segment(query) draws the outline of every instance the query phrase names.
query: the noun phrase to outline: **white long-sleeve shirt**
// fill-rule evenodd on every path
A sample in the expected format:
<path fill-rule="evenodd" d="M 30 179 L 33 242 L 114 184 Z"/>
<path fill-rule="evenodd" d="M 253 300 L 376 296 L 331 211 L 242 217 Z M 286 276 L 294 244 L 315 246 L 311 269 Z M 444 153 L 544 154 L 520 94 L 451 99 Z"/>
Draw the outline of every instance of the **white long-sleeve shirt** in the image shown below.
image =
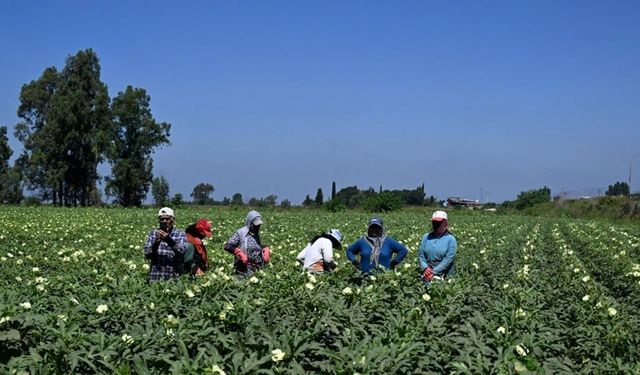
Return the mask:
<path fill-rule="evenodd" d="M 312 269 L 315 264 L 321 261 L 324 263 L 328 263 L 333 261 L 333 246 L 332 241 L 326 238 L 320 238 L 312 244 L 309 244 L 297 255 L 297 261 L 302 262 L 305 269 Z"/>

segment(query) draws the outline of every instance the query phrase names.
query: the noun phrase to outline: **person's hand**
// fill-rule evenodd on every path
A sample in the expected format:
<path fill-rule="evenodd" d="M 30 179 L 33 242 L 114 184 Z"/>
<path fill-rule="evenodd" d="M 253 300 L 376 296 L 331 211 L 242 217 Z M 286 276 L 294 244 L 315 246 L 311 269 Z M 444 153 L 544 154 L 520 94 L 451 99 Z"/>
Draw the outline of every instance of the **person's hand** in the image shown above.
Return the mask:
<path fill-rule="evenodd" d="M 248 262 L 248 258 L 246 254 L 239 248 L 235 248 L 234 253 L 235 257 L 245 266 L 247 266 Z"/>
<path fill-rule="evenodd" d="M 269 247 L 265 247 L 262 249 L 262 253 L 263 257 L 265 263 L 269 263 L 270 261 L 270 253 L 271 251 Z"/>
<path fill-rule="evenodd" d="M 360 262 L 356 260 L 355 259 L 352 263 L 353 266 L 357 269 L 359 269 L 360 265 Z"/>
<path fill-rule="evenodd" d="M 199 268 L 197 268 L 195 274 L 197 276 L 203 276 L 204 274 L 204 272 Z"/>
<path fill-rule="evenodd" d="M 172 248 L 174 247 L 176 243 L 175 242 L 169 235 L 165 235 L 165 238 L 164 236 L 163 240 L 166 244 Z"/>
<path fill-rule="evenodd" d="M 156 236 L 155 241 L 157 243 L 161 242 L 167 235 L 168 234 L 164 231 L 159 229 L 155 231 Z"/>
<path fill-rule="evenodd" d="M 428 281 L 430 282 L 433 278 L 434 277 L 432 268 L 431 267 L 427 267 L 424 271 L 422 277 L 422 278 L 424 281 Z"/>
<path fill-rule="evenodd" d="M 390 266 L 393 271 L 399 263 L 398 263 L 395 259 L 391 261 Z"/>

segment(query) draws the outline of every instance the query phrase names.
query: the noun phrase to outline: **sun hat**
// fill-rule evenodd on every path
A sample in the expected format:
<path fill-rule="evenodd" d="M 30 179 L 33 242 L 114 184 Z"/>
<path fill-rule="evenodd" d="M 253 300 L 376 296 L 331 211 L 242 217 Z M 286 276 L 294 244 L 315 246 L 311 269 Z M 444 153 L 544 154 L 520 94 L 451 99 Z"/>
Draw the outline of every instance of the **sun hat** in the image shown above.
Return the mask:
<path fill-rule="evenodd" d="M 433 221 L 437 221 L 448 220 L 448 216 L 446 212 L 442 211 L 435 211 L 432 216 L 431 220 Z"/>
<path fill-rule="evenodd" d="M 263 223 L 261 216 L 258 216 L 256 217 L 252 220 L 252 224 L 256 226 L 264 224 Z"/>
<path fill-rule="evenodd" d="M 199 232 L 203 234 L 207 237 L 211 237 L 212 236 L 211 227 L 211 223 L 208 221 L 204 219 L 199 219 L 195 225 L 195 229 Z"/>
<path fill-rule="evenodd" d="M 174 216 L 174 212 L 171 208 L 167 207 L 164 207 L 160 209 L 158 213 L 158 217 L 169 216 L 173 218 Z"/>
<path fill-rule="evenodd" d="M 331 240 L 335 248 L 341 249 L 342 245 L 341 243 L 343 238 L 342 234 L 339 230 L 335 229 L 332 229 L 327 233 L 322 236 Z"/>

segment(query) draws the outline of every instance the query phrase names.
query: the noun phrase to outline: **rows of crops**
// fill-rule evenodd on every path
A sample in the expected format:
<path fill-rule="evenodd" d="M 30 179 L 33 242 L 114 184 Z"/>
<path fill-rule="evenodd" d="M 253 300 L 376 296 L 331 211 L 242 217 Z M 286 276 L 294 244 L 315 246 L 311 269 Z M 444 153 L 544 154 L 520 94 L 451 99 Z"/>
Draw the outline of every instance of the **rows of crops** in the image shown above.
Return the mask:
<path fill-rule="evenodd" d="M 289 212 L 264 212 L 263 241 L 273 249 L 272 264 L 249 280 L 236 280 L 232 273 L 232 257 L 222 251 L 222 244 L 243 221 L 244 211 L 182 209 L 177 212 L 180 227 L 201 216 L 213 220 L 214 236 L 208 245 L 214 269 L 204 277 L 152 284 L 146 283 L 147 269 L 141 247 L 148 230 L 156 225 L 155 210 L 22 208 L 2 207 L 0 221 L 0 373 L 202 373 L 225 374 L 264 373 L 503 373 L 507 372 L 586 373 L 640 373 L 640 230 L 636 225 L 545 219 L 450 212 L 450 225 L 459 242 L 456 280 L 434 284 L 427 292 L 417 279 L 417 246 L 428 225 L 426 211 L 383 215 L 389 234 L 411 248 L 405 263 L 396 270 L 362 280 L 341 255 L 336 273 L 314 278 L 299 271 L 294 257 L 314 232 L 334 227 L 343 231 L 348 244 L 364 232 L 368 215 L 363 213 Z"/>

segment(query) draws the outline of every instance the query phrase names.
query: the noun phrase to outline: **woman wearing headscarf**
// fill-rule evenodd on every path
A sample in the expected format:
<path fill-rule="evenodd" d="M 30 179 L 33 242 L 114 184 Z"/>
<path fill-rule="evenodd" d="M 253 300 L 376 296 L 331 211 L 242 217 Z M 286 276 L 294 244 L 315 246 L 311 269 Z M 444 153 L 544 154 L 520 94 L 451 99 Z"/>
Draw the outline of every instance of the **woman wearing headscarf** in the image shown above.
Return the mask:
<path fill-rule="evenodd" d="M 435 211 L 432 215 L 431 222 L 432 230 L 423 236 L 419 249 L 419 259 L 423 280 L 429 282 L 435 277 L 444 278 L 455 274 L 454 264 L 457 250 L 457 242 L 455 238 L 448 230 L 448 216 L 446 212 L 442 211 Z"/>
<path fill-rule="evenodd" d="M 347 257 L 351 263 L 363 273 L 369 273 L 380 267 L 387 269 L 392 269 L 402 262 L 408 252 L 405 246 L 394 239 L 386 235 L 382 219 L 375 217 L 369 221 L 366 235 L 357 240 L 357 241 L 347 248 L 346 253 Z"/>
<path fill-rule="evenodd" d="M 201 276 L 206 272 L 209 267 L 209 263 L 207 251 L 203 239 L 212 235 L 211 230 L 211 223 L 203 219 L 199 219 L 196 223 L 189 225 L 185 230 L 186 234 L 187 246 L 184 257 L 184 271 L 192 276 Z"/>
<path fill-rule="evenodd" d="M 333 257 L 334 249 L 341 249 L 342 234 L 338 229 L 333 229 L 326 233 L 322 233 L 312 238 L 308 245 L 297 255 L 297 261 L 302 264 L 304 269 L 310 272 L 320 274 L 333 269 L 336 267 Z"/>
<path fill-rule="evenodd" d="M 240 276 L 249 276 L 262 267 L 270 261 L 270 248 L 262 245 L 259 234 L 260 228 L 263 223 L 261 214 L 253 209 L 247 215 L 245 221 L 245 226 L 237 230 L 224 245 L 224 249 L 235 256 L 234 266 L 236 274 Z"/>

